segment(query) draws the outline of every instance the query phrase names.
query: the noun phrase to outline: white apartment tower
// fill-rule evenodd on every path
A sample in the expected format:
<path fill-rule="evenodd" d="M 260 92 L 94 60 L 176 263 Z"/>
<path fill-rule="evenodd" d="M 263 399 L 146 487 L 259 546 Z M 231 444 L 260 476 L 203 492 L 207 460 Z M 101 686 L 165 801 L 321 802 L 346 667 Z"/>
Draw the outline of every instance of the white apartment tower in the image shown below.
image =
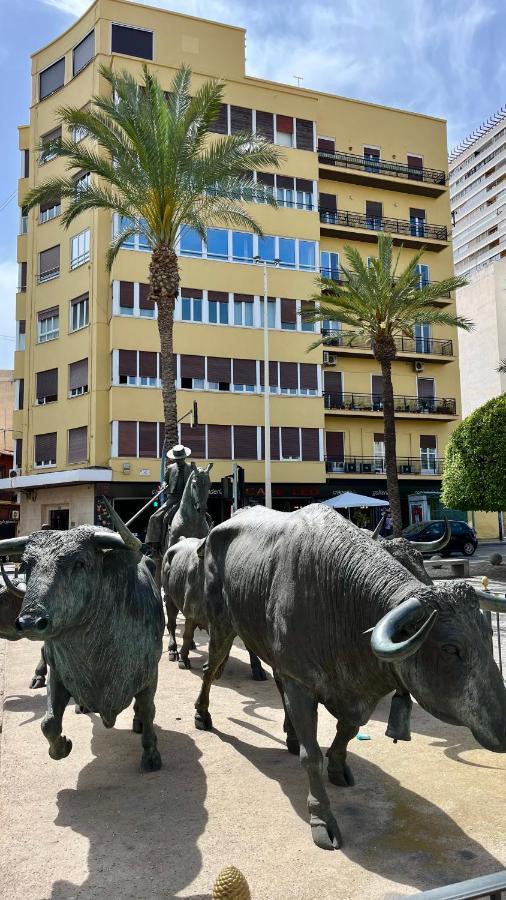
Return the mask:
<path fill-rule="evenodd" d="M 506 106 L 504 106 L 452 151 L 449 158 L 450 199 L 453 221 L 453 244 L 455 273 L 466 277 L 506 255 Z"/>

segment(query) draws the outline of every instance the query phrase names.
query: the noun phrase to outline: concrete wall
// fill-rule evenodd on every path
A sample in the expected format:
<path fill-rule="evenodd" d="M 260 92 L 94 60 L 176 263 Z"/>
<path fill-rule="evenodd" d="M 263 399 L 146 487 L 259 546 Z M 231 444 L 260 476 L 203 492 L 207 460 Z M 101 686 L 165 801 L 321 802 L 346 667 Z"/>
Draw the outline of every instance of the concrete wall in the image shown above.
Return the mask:
<path fill-rule="evenodd" d="M 94 520 L 94 485 L 73 485 L 53 488 L 47 488 L 21 494 L 19 534 L 27 534 L 40 529 L 42 524 L 48 522 L 50 509 L 69 509 L 69 522 L 70 526 L 93 524 Z"/>

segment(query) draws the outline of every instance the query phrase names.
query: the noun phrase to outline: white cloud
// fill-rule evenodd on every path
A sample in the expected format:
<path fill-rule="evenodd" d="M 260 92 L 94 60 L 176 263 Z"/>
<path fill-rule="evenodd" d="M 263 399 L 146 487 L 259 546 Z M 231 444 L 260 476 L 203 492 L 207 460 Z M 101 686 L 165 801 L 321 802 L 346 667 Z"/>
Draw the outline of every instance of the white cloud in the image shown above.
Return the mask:
<path fill-rule="evenodd" d="M 0 295 L 1 301 L 0 324 L 0 368 L 13 368 L 14 341 L 6 339 L 15 337 L 15 302 L 18 274 L 18 265 L 14 262 L 3 260 L 0 264 Z"/>

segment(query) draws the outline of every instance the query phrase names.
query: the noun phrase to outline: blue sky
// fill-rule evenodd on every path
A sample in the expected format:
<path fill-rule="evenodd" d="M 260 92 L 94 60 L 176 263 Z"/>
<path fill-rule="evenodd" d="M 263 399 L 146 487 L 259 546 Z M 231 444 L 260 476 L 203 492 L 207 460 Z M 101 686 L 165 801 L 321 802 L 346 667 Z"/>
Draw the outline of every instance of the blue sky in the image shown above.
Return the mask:
<path fill-rule="evenodd" d="M 378 0 L 375 4 L 357 0 L 313 0 L 309 3 L 293 2 L 288 6 L 286 0 L 151 0 L 155 5 L 247 28 L 247 73 L 294 84 L 294 75 L 302 76 L 304 86 L 447 118 L 450 148 L 506 102 L 506 5 L 503 0 Z M 30 92 L 30 54 L 61 33 L 90 5 L 85 0 L 0 0 L 0 29 L 1 117 L 4 133 L 0 187 L 0 369 L 12 365 L 13 341 L 4 338 L 14 335 L 14 304 L 17 279 L 16 246 L 18 215 L 16 197 L 4 205 L 16 189 L 20 163 L 17 147 L 17 125 L 27 123 Z"/>

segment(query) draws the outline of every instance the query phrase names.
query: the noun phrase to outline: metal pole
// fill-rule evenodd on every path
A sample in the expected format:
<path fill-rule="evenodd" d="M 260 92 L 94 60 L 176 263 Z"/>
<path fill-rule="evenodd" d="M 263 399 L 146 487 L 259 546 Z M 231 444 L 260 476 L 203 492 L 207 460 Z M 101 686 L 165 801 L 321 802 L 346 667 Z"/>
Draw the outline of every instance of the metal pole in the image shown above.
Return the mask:
<path fill-rule="evenodd" d="M 139 516 L 142 513 L 147 509 L 165 492 L 166 488 L 164 487 L 152 496 L 145 505 L 134 514 L 125 524 L 129 527 Z"/>
<path fill-rule="evenodd" d="M 264 320 L 263 324 L 264 338 L 264 437 L 265 493 L 265 507 L 272 508 L 271 453 L 270 438 L 270 386 L 269 353 L 268 310 L 268 286 L 267 265 L 265 261 L 263 263 L 263 314 Z"/>
<path fill-rule="evenodd" d="M 233 466 L 233 476 L 232 474 L 233 482 L 233 493 L 232 512 L 236 512 L 239 508 L 238 495 L 238 465 L 234 461 Z"/>

